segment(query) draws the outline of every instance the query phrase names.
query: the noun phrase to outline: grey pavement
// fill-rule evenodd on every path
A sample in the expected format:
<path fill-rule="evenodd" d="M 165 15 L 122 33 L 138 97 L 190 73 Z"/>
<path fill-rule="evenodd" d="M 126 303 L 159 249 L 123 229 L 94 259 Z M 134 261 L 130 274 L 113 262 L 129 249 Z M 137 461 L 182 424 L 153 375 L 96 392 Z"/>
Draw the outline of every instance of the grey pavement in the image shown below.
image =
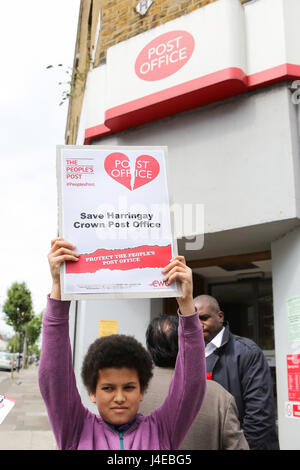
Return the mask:
<path fill-rule="evenodd" d="M 46 410 L 38 386 L 38 367 L 32 365 L 27 369 L 19 371 L 21 372 L 14 371 L 12 380 L 10 373 L 8 371 L 7 376 L 1 374 L 0 381 L 0 394 L 5 395 L 16 400 L 15 406 L 13 408 L 0 425 L 0 450 L 55 450 L 57 449 L 54 437 L 50 427 Z"/>

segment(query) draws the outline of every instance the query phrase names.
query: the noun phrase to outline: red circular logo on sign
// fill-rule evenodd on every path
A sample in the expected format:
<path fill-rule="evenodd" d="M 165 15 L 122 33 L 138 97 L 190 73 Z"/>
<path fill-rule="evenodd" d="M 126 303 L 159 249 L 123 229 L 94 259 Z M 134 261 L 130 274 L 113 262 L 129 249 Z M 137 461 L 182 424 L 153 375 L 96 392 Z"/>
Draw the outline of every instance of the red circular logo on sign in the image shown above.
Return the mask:
<path fill-rule="evenodd" d="M 181 30 L 177 30 L 160 35 L 145 46 L 138 56 L 135 65 L 135 71 L 138 77 L 147 81 L 154 81 L 163 79 L 173 74 L 183 67 L 190 58 L 194 50 L 195 42 L 193 37 L 190 33 Z"/>

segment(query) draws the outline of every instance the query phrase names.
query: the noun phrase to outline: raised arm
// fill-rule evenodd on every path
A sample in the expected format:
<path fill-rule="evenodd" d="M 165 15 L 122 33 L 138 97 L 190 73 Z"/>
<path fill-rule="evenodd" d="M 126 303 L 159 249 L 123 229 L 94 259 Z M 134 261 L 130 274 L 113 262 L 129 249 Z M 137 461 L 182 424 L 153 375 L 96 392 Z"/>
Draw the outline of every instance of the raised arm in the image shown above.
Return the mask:
<path fill-rule="evenodd" d="M 182 297 L 177 298 L 179 309 L 179 324 L 178 335 L 179 347 L 174 374 L 170 387 L 168 395 L 162 406 L 154 412 L 161 428 L 169 435 L 171 449 L 178 449 L 181 443 L 198 413 L 204 397 L 206 389 L 206 379 L 205 350 L 202 327 L 193 300 L 192 270 L 186 265 L 184 257 L 177 255 L 164 269 L 165 276 L 164 280 L 170 283 L 176 280 L 180 282 L 182 290 Z"/>
<path fill-rule="evenodd" d="M 60 301 L 59 267 L 63 261 L 78 259 L 78 255 L 72 251 L 73 247 L 70 243 L 62 239 L 54 239 L 51 244 L 51 249 L 48 257 L 53 284 L 50 296 L 47 300 L 47 307 L 43 317 L 42 348 L 39 370 L 39 382 L 40 390 L 48 412 L 49 420 L 59 448 L 64 449 L 75 449 L 82 427 L 85 411 L 77 390 L 72 364 L 72 356 L 69 335 L 69 310 L 70 302 Z"/>
<path fill-rule="evenodd" d="M 62 238 L 58 237 L 51 241 L 51 249 L 48 255 L 48 259 L 52 278 L 52 288 L 50 298 L 61 299 L 60 273 L 60 267 L 62 263 L 68 261 L 72 261 L 76 262 L 79 258 L 79 253 L 74 252 L 75 246 Z"/>

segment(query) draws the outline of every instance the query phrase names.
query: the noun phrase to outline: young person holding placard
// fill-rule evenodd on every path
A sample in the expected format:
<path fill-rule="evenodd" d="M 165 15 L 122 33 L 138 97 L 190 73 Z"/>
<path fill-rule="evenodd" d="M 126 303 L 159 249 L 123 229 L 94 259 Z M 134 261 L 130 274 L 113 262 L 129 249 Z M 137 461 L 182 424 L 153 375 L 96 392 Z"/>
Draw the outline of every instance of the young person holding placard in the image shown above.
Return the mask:
<path fill-rule="evenodd" d="M 176 280 L 181 283 L 182 297 L 177 299 L 179 307 L 179 351 L 173 380 L 167 397 L 162 406 L 145 417 L 138 413 L 139 405 L 143 398 L 152 374 L 152 362 L 148 352 L 134 338 L 123 335 L 114 335 L 98 339 L 91 345 L 83 362 L 82 377 L 91 399 L 97 406 L 100 415 L 94 414 L 83 406 L 76 385 L 72 362 L 68 325 L 68 319 L 70 302 L 60 300 L 60 266 L 62 262 L 69 261 L 77 262 L 79 255 L 74 250 L 75 246 L 61 238 L 54 239 L 48 256 L 53 283 L 43 320 L 43 330 L 42 351 L 39 370 L 39 382 L 42 395 L 45 402 L 53 431 L 60 449 L 96 450 L 100 449 L 109 450 L 126 449 L 135 450 L 158 449 L 165 450 L 178 448 L 199 410 L 204 397 L 206 386 L 206 377 L 203 332 L 193 301 L 192 274 L 181 255 L 176 257 L 163 269 L 166 282 L 170 283 Z"/>

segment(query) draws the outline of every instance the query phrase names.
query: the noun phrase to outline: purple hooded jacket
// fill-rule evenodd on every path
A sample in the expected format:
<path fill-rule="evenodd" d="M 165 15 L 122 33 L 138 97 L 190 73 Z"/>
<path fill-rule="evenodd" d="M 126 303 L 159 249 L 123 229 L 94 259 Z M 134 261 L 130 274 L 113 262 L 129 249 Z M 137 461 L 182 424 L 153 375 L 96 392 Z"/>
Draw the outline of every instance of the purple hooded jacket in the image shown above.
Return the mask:
<path fill-rule="evenodd" d="M 117 450 L 121 449 L 130 450 L 162 450 L 177 449 L 184 438 L 199 410 L 203 400 L 206 388 L 206 372 L 203 335 L 201 324 L 196 313 L 187 317 L 180 315 L 179 336 L 179 350 L 173 379 L 166 399 L 162 405 L 147 416 L 138 414 L 132 426 L 123 433 L 118 433 L 107 425 L 99 415 L 94 414 L 84 407 L 77 389 L 72 363 L 71 347 L 69 337 L 69 310 L 70 302 L 48 298 L 47 306 L 43 319 L 42 351 L 39 369 L 39 384 L 42 396 L 46 405 L 51 426 L 59 448 L 66 450 Z"/>

